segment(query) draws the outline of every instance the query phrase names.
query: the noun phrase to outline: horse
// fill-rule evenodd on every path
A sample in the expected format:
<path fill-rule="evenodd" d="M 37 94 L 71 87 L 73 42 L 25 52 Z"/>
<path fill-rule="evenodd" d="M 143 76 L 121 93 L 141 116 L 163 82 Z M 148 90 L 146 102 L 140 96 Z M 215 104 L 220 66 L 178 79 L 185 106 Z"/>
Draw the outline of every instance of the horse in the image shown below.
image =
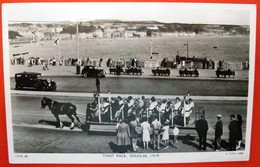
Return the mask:
<path fill-rule="evenodd" d="M 42 101 L 41 99 L 41 108 L 45 109 L 46 105 L 52 113 L 56 119 L 57 121 L 57 127 L 63 128 L 63 125 L 61 121 L 60 120 L 59 115 L 63 115 L 65 114 L 72 120 L 70 128 L 71 130 L 74 129 L 74 121 L 75 117 L 76 119 L 81 126 L 81 123 L 79 119 L 79 118 L 76 113 L 76 109 L 77 109 L 75 105 L 71 103 L 61 103 L 50 99 L 46 97 L 43 97 Z"/>

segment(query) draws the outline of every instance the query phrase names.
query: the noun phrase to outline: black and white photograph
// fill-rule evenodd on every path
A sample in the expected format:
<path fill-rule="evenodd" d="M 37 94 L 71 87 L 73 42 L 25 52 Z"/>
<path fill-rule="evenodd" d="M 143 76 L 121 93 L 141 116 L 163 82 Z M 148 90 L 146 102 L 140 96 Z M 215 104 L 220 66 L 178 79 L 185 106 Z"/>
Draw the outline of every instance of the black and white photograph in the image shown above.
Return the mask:
<path fill-rule="evenodd" d="M 9 158 L 10 163 L 39 163 L 88 164 L 99 163 L 172 163 L 195 162 L 249 161 L 252 122 L 255 55 L 256 11 L 255 5 L 231 4 L 128 2 L 87 2 L 83 3 L 11 3 L 3 4 L 2 13 L 5 91 Z"/>

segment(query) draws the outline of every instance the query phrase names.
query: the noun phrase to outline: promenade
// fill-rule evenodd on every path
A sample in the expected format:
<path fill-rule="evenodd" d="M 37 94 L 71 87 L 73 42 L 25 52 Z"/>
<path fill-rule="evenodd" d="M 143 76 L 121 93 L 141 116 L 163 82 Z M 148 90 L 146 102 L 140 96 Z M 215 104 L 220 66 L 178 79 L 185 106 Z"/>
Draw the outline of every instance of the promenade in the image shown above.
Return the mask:
<path fill-rule="evenodd" d="M 234 79 L 233 77 L 229 78 L 217 78 L 214 69 L 198 69 L 199 73 L 199 77 L 180 77 L 179 73 L 179 69 L 170 69 L 171 73 L 170 76 L 154 76 L 152 72 L 151 73 L 152 68 L 144 68 L 142 69 L 143 73 L 142 76 L 138 75 L 120 75 L 120 77 L 126 77 L 157 78 L 161 78 L 182 79 L 193 79 L 214 80 L 248 80 L 249 75 L 249 71 L 247 70 L 235 70 L 236 73 Z M 42 66 L 41 65 L 37 65 L 29 67 L 25 65 L 10 65 L 10 77 L 14 77 L 16 73 L 27 71 L 25 72 L 38 72 L 42 74 L 42 76 L 76 76 L 76 66 L 48 66 L 49 70 L 43 70 Z M 113 74 L 109 74 L 109 68 L 107 67 L 99 67 L 106 71 L 106 77 L 118 77 L 117 75 Z M 81 66 L 81 71 L 83 68 L 83 66 Z"/>

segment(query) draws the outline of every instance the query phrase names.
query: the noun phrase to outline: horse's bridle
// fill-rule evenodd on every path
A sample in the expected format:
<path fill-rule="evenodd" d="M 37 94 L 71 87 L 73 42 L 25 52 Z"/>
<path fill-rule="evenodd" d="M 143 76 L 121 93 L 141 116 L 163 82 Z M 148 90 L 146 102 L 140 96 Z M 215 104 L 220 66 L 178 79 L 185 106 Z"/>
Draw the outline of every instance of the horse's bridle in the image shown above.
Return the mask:
<path fill-rule="evenodd" d="M 44 104 L 43 102 L 44 106 L 44 107 L 43 107 L 43 105 L 42 106 L 42 108 L 44 108 L 46 107 L 47 106 L 50 108 L 48 109 L 52 109 L 54 105 L 54 102 L 56 101 L 46 98 L 44 100 Z M 49 105 L 47 101 L 50 101 L 50 105 Z"/>

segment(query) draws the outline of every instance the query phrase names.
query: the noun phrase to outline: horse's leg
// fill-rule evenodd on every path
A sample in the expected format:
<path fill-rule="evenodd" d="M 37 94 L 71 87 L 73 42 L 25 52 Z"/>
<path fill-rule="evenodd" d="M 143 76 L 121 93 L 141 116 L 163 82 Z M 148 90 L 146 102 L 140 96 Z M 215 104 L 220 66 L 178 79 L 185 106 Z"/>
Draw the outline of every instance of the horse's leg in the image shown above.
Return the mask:
<path fill-rule="evenodd" d="M 76 119 L 79 124 L 79 127 L 81 127 L 81 123 L 79 118 L 76 113 L 77 112 L 73 112 L 72 115 L 72 117 Z"/>
<path fill-rule="evenodd" d="M 56 117 L 57 123 L 58 125 L 59 123 L 59 127 L 62 129 L 63 128 L 63 124 L 60 120 L 58 115 L 57 114 L 53 115 Z M 58 127 L 58 126 L 57 125 L 57 127 Z"/>
<path fill-rule="evenodd" d="M 73 115 L 72 115 L 68 113 L 69 114 L 65 114 L 71 119 L 71 122 L 72 120 L 70 128 L 71 130 L 74 129 L 74 119 Z"/>

